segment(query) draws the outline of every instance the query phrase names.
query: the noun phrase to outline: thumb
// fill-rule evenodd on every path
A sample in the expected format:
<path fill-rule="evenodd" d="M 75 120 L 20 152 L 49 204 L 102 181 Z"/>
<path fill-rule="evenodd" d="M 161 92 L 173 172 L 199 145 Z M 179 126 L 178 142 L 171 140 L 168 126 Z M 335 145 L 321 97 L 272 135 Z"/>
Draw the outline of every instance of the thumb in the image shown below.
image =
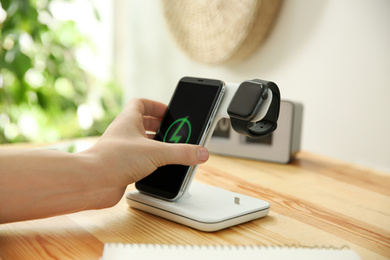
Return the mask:
<path fill-rule="evenodd" d="M 196 145 L 184 144 L 179 144 L 161 143 L 165 145 L 164 149 L 161 149 L 164 162 L 163 161 L 164 165 L 169 164 L 194 165 L 203 163 L 207 161 L 209 157 L 209 153 L 207 149 L 201 146 Z"/>

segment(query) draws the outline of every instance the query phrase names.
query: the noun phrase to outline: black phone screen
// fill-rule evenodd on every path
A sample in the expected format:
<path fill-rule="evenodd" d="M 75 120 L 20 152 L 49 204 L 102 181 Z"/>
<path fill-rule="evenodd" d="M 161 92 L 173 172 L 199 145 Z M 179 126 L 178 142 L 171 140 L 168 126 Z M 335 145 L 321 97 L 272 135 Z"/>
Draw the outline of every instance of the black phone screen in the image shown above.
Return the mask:
<path fill-rule="evenodd" d="M 179 82 L 166 111 L 155 137 L 155 140 L 171 143 L 179 143 L 200 144 L 217 101 L 223 88 L 223 83 L 218 80 L 191 78 L 182 78 Z M 177 165 L 168 165 L 159 168 L 153 173 L 136 183 L 136 188 L 141 191 L 160 197 L 168 199 L 173 199 L 178 195 L 191 166 Z"/>

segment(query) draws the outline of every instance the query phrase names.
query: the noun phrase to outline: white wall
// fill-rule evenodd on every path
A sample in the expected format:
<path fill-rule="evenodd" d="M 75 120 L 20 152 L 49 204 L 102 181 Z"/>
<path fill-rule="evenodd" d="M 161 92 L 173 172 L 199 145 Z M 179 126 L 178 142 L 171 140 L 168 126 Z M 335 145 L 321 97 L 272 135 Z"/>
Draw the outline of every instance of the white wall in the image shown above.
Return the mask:
<path fill-rule="evenodd" d="M 50 6 L 54 17 L 60 20 L 72 20 L 76 22 L 78 27 L 82 33 L 92 41 L 92 50 L 89 46 L 79 49 L 77 53 L 77 57 L 83 68 L 100 80 L 104 81 L 111 80 L 112 75 L 113 49 L 113 43 L 112 39 L 114 35 L 113 26 L 113 5 L 111 1 L 101 0 L 96 0 L 92 1 L 86 0 L 80 0 L 76 1 L 53 1 Z M 100 20 L 96 19 L 93 7 L 96 8 L 99 14 Z"/>
<path fill-rule="evenodd" d="M 185 75 L 223 79 L 229 82 L 240 82 L 247 79 L 258 78 L 274 81 L 280 88 L 283 99 L 301 102 L 304 106 L 304 117 L 302 143 L 301 149 L 390 172 L 390 16 L 390 0 L 325 0 L 321 1 L 301 0 L 285 0 L 275 26 L 267 40 L 251 58 L 236 65 L 212 66 L 198 64 L 190 60 L 176 45 L 166 27 L 159 1 L 152 0 L 142 1 L 123 1 L 126 9 L 126 24 L 123 37 L 126 41 L 127 50 L 123 52 L 123 70 L 126 89 L 125 100 L 134 97 L 144 97 L 168 102 L 178 79 Z"/>

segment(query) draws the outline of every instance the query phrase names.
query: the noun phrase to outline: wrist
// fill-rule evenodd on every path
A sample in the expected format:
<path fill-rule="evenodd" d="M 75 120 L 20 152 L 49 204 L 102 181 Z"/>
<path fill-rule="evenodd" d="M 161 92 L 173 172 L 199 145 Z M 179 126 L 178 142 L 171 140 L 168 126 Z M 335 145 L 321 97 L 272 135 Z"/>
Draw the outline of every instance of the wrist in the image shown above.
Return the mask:
<path fill-rule="evenodd" d="M 109 165 L 103 158 L 101 158 L 100 154 L 95 152 L 87 151 L 78 154 L 78 160 L 80 163 L 82 171 L 82 183 L 87 187 L 88 192 L 91 197 L 89 209 L 100 209 L 110 207 L 116 205 L 123 195 L 126 187 L 122 187 L 117 184 L 115 176 L 110 172 Z"/>

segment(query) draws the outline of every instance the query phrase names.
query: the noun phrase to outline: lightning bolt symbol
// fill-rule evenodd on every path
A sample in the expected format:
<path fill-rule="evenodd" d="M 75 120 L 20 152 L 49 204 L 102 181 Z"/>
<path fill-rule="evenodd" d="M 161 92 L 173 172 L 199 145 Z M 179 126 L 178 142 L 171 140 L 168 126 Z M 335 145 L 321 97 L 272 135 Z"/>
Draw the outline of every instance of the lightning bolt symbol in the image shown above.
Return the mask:
<path fill-rule="evenodd" d="M 179 136 L 177 135 L 180 130 L 186 122 L 188 122 L 187 118 L 188 118 L 188 116 L 184 118 L 181 119 L 181 123 L 180 124 L 177 128 L 176 130 L 170 138 L 169 141 L 171 142 L 178 143 L 180 140 L 182 136 Z"/>

